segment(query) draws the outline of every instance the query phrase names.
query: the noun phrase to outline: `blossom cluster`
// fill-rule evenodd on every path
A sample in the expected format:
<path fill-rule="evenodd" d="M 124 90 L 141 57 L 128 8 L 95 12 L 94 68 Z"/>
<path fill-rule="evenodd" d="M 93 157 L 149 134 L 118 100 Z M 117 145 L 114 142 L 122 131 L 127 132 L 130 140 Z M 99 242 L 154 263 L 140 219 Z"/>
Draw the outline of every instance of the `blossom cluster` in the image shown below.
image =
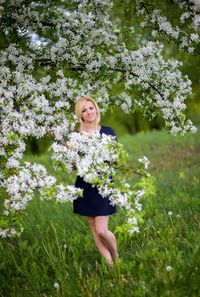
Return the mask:
<path fill-rule="evenodd" d="M 66 145 L 53 143 L 52 147 L 53 153 L 52 158 L 54 159 L 56 168 L 64 166 L 68 173 L 76 169 L 78 175 L 82 177 L 84 181 L 98 187 L 98 190 L 102 197 L 108 197 L 112 206 L 116 204 L 125 208 L 128 212 L 128 224 L 130 233 L 139 232 L 136 214 L 141 212 L 142 206 L 138 199 L 145 194 L 145 189 L 137 191 L 133 190 L 129 184 L 123 180 L 120 171 L 125 167 L 127 154 L 122 145 L 116 141 L 115 137 L 97 132 L 91 134 L 86 132 L 81 133 L 75 132 L 70 134 Z M 146 156 L 140 159 L 139 158 L 140 165 L 147 170 L 149 162 Z"/>
<path fill-rule="evenodd" d="M 98 132 L 90 134 L 86 132 L 81 133 L 75 132 L 70 134 L 67 142 L 67 146 L 62 146 L 64 145 L 55 143 L 52 145 L 53 153 L 52 158 L 56 161 L 55 166 L 58 167 L 64 165 L 68 172 L 72 172 L 73 169 L 76 168 L 77 174 L 87 182 L 99 186 L 99 192 L 103 197 L 108 196 L 112 204 L 128 205 L 128 195 L 124 195 L 113 186 L 113 179 L 116 174 L 116 168 L 122 163 L 122 155 L 126 155 L 125 151 L 122 149 L 122 145 L 116 141 L 114 136 L 103 134 L 102 135 Z"/>
<path fill-rule="evenodd" d="M 182 0 L 178 0 L 172 1 L 176 4 L 180 11 L 180 17 L 175 19 L 178 20 L 178 25 L 173 25 L 171 20 L 159 9 L 151 4 L 147 1 L 141 0 L 136 0 L 137 8 L 137 14 L 145 17 L 144 21 L 141 24 L 142 27 L 149 27 L 153 28 L 152 34 L 155 38 L 160 33 L 164 34 L 165 36 L 174 40 L 179 44 L 180 49 L 186 49 L 189 53 L 193 53 L 198 46 L 200 42 L 200 5 L 198 0 L 188 0 L 190 1 Z"/>
<path fill-rule="evenodd" d="M 7 218 L 8 224 L 13 215 L 20 216 L 21 212 L 26 208 L 28 202 L 33 199 L 35 193 L 37 189 L 40 195 L 40 199 L 49 199 L 53 198 L 62 203 L 68 201 L 72 201 L 78 196 L 82 196 L 82 190 L 73 186 L 65 186 L 61 184 L 56 185 L 56 179 L 52 176 L 48 176 L 46 169 L 43 165 L 34 163 L 35 164 L 30 164 L 29 162 L 25 162 L 24 166 L 18 166 L 18 170 L 8 177 L 2 174 L 0 176 L 0 186 L 6 189 L 6 192 L 4 204 L 4 214 Z M 18 224 L 15 227 L 12 221 L 12 229 L 8 226 L 3 229 L 0 226 L 0 237 L 12 236 L 20 232 Z"/>

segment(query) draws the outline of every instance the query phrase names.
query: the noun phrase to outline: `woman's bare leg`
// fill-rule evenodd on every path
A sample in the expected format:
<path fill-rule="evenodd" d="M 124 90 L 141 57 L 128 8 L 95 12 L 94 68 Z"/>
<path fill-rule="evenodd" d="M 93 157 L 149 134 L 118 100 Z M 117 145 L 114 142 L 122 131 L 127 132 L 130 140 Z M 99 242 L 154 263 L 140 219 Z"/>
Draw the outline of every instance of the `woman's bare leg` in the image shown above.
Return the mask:
<path fill-rule="evenodd" d="M 117 247 L 116 240 L 114 234 L 110 231 L 108 229 L 108 224 L 109 216 L 99 216 L 97 217 L 88 217 L 89 222 L 93 233 L 95 243 L 101 255 L 103 255 L 106 259 L 107 264 L 110 265 L 108 266 L 113 265 L 113 260 L 120 257 L 119 256 L 117 251 Z"/>
<path fill-rule="evenodd" d="M 95 222 L 95 217 L 88 217 L 88 220 L 90 224 L 92 230 L 95 243 L 101 255 L 105 257 L 106 261 L 109 266 L 113 265 L 113 262 L 111 254 L 109 250 L 105 244 L 99 237 L 96 233 Z"/>
<path fill-rule="evenodd" d="M 108 226 L 109 216 L 98 216 L 96 217 L 95 218 L 95 228 L 97 236 L 101 239 L 110 251 L 113 260 L 114 260 L 119 257 L 117 249 L 117 245 L 115 236 L 114 235 L 111 231 L 108 230 Z"/>

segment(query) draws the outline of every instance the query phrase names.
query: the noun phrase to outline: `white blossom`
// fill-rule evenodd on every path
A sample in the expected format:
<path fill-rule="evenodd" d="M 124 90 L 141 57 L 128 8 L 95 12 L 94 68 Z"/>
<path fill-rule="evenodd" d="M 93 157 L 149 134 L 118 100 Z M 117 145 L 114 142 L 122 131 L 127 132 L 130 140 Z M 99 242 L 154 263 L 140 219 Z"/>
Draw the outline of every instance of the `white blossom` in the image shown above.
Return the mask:
<path fill-rule="evenodd" d="M 146 156 L 143 156 L 143 158 L 139 158 L 138 160 L 143 166 L 144 164 L 145 169 L 147 169 L 150 162 Z"/>
<path fill-rule="evenodd" d="M 166 271 L 171 271 L 172 269 L 172 267 L 170 266 L 166 266 Z"/>

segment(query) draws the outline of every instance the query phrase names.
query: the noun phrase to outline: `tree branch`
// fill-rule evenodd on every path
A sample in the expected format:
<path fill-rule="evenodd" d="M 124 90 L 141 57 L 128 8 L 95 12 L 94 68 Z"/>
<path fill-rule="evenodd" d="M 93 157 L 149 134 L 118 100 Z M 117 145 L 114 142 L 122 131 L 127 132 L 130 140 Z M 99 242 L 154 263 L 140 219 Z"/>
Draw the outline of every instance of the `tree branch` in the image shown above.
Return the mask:
<path fill-rule="evenodd" d="M 142 4 L 143 7 L 146 11 L 148 15 L 150 14 L 147 8 L 147 7 L 143 1 Z"/>
<path fill-rule="evenodd" d="M 58 61 L 54 62 L 50 59 L 44 58 L 40 59 L 37 59 L 33 61 L 41 63 L 41 65 L 48 65 L 57 66 Z M 79 67 L 73 67 L 75 66 L 68 64 L 71 66 L 74 66 L 72 67 L 71 68 L 71 70 L 76 71 L 74 70 L 78 71 L 82 71 L 84 70 L 86 65 L 84 64 Z M 149 86 L 161 96 L 162 99 L 163 97 L 161 93 L 160 93 L 156 87 L 149 82 L 147 82 Z M 115 69 L 109 69 L 107 70 L 112 70 L 124 73 L 126 73 L 126 70 L 118 68 L 113 68 Z M 140 76 L 132 72 L 130 72 L 130 74 L 136 77 L 138 77 Z"/>
<path fill-rule="evenodd" d="M 46 129 L 46 134 L 50 136 L 54 141 L 55 139 L 55 135 L 51 132 L 47 130 Z M 68 145 L 67 144 L 64 140 L 59 142 L 64 145 L 68 148 Z"/>

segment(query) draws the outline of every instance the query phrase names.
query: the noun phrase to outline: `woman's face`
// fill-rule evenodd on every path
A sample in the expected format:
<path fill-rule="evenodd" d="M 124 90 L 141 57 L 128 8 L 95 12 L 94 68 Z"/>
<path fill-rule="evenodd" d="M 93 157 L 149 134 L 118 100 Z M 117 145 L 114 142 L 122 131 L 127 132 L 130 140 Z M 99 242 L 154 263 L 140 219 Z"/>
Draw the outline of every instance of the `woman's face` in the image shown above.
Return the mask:
<path fill-rule="evenodd" d="M 95 107 L 92 101 L 87 100 L 85 103 L 84 107 L 82 111 L 82 118 L 84 121 L 85 122 L 92 122 L 96 121 L 97 116 L 97 112 Z"/>

